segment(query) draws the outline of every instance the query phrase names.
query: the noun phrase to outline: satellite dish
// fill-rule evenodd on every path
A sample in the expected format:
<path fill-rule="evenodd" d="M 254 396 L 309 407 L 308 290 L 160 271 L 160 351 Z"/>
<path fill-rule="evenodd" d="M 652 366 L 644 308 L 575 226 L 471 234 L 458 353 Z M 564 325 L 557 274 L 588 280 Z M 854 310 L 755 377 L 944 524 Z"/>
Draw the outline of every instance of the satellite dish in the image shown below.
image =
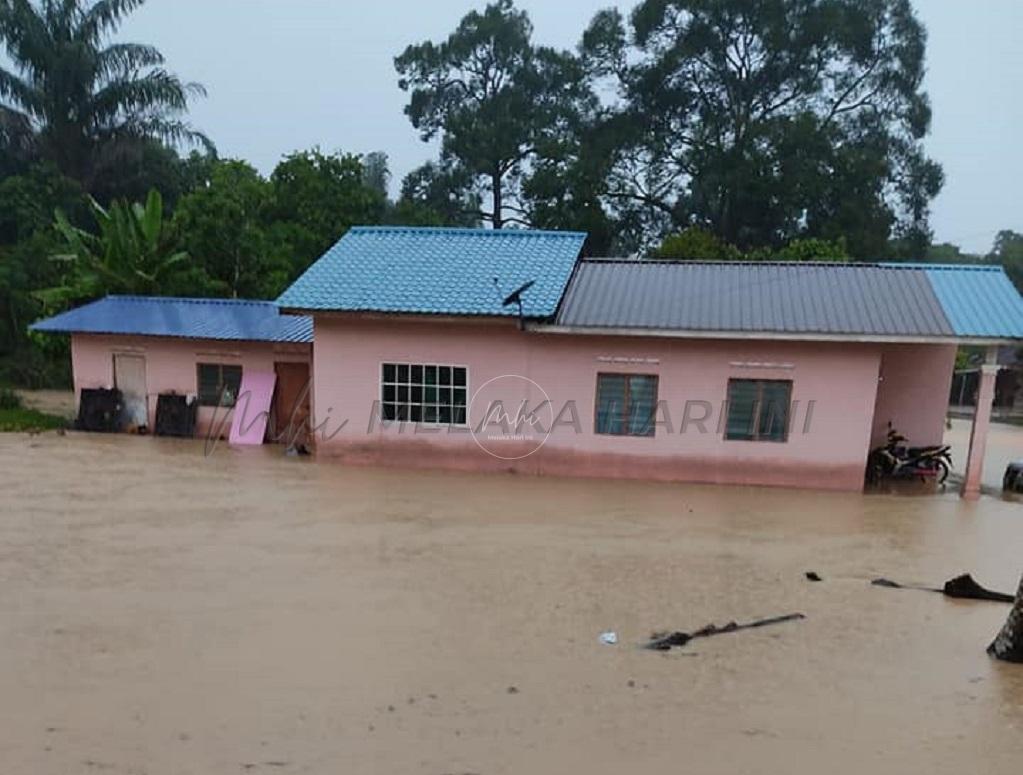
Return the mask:
<path fill-rule="evenodd" d="M 518 308 L 519 327 L 522 331 L 524 328 L 523 305 L 522 294 L 529 290 L 535 284 L 535 280 L 530 280 L 503 299 L 502 306 L 507 307 L 513 304 L 517 304 Z M 500 286 L 497 278 L 495 276 L 494 281 L 495 288 L 500 292 Z"/>
<path fill-rule="evenodd" d="M 531 288 L 536 282 L 532 280 L 527 282 L 513 292 L 504 299 L 502 306 L 506 307 L 512 304 L 518 303 L 521 311 L 522 300 L 521 296 L 523 293 Z"/>

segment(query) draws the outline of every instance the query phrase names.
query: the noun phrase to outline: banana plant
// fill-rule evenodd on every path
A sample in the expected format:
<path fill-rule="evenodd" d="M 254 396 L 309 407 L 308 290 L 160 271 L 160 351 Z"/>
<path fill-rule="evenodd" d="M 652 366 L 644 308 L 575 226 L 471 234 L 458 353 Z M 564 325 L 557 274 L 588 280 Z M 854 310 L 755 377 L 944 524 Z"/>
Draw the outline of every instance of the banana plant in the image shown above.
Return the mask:
<path fill-rule="evenodd" d="M 55 227 L 65 240 L 67 251 L 50 257 L 66 266 L 64 282 L 59 286 L 39 291 L 35 294 L 47 308 L 58 308 L 78 301 L 95 298 L 107 294 L 152 295 L 166 294 L 168 284 L 181 272 L 189 269 L 187 253 L 178 249 L 172 229 L 164 217 L 162 196 L 155 190 L 151 190 L 145 204 L 116 202 L 106 209 L 90 198 L 90 206 L 97 228 L 96 234 L 74 226 L 62 211 L 56 211 Z"/>

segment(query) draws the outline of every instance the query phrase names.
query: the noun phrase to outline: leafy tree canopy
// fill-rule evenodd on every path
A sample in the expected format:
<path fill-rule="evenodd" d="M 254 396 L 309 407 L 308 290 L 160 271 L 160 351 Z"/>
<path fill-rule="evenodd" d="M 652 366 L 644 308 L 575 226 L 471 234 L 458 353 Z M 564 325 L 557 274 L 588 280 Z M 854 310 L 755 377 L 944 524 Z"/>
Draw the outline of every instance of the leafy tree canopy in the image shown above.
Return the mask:
<path fill-rule="evenodd" d="M 526 223 L 524 206 L 516 195 L 532 161 L 542 153 L 542 147 L 555 138 L 572 111 L 572 93 L 582 87 L 572 55 L 532 44 L 532 25 L 526 13 L 515 8 L 510 0 L 499 0 L 480 11 L 469 12 L 445 41 L 410 45 L 395 61 L 400 87 L 411 94 L 405 111 L 424 141 L 441 136 L 443 164 L 468 177 L 477 198 L 489 205 L 477 215 L 499 229 L 507 223 Z"/>
<path fill-rule="evenodd" d="M 1019 291 L 1023 294 L 1023 234 L 1009 230 L 1003 230 L 998 233 L 992 250 L 987 257 L 988 261 L 1002 265 Z"/>
<path fill-rule="evenodd" d="M 738 249 L 722 240 L 708 230 L 697 227 L 690 227 L 678 233 L 669 235 L 653 253 L 654 258 L 667 259 L 715 261 L 726 261 L 739 260 L 742 256 Z"/>
<path fill-rule="evenodd" d="M 665 259 L 711 261 L 779 261 L 842 262 L 850 260 L 843 238 L 834 241 L 817 238 L 797 238 L 779 249 L 761 248 L 743 253 L 734 246 L 725 242 L 708 230 L 697 227 L 690 227 L 680 232 L 668 236 L 652 254 L 654 258 Z"/>
<path fill-rule="evenodd" d="M 62 283 L 58 286 L 38 291 L 37 295 L 48 309 L 61 309 L 70 304 L 112 293 L 150 295 L 173 294 L 193 284 L 195 279 L 190 270 L 187 253 L 181 251 L 174 230 L 164 216 L 162 196 L 153 189 L 143 204 L 118 201 L 107 209 L 90 199 L 92 212 L 97 227 L 95 232 L 75 227 L 61 210 L 56 213 L 56 227 L 65 242 L 65 252 L 52 257 L 66 266 Z"/>
<path fill-rule="evenodd" d="M 920 142 L 930 126 L 930 109 L 922 87 L 925 34 L 907 0 L 645 0 L 633 12 L 628 24 L 616 10 L 598 14 L 583 39 L 584 52 L 596 71 L 613 79 L 621 101 L 613 117 L 633 130 L 630 140 L 616 149 L 608 195 L 614 200 L 642 204 L 653 229 L 694 221 L 706 222 L 717 235 L 743 249 L 783 244 L 795 236 L 830 236 L 838 232 L 869 245 L 868 231 L 888 234 L 893 224 L 907 234 L 926 231 L 927 204 L 941 185 L 940 170 L 924 157 Z"/>
<path fill-rule="evenodd" d="M 13 69 L 0 68 L 0 156 L 27 160 L 39 158 L 54 162 L 63 174 L 82 183 L 89 191 L 126 162 L 144 155 L 152 140 L 174 144 L 188 142 L 209 146 L 210 142 L 183 119 L 191 99 L 206 94 L 199 84 L 184 82 L 166 70 L 164 57 L 156 48 L 144 44 L 109 41 L 127 15 L 145 3 L 139 0 L 0 0 L 0 41 L 13 63 Z"/>
<path fill-rule="evenodd" d="M 174 217 L 175 226 L 189 255 L 210 280 L 210 286 L 200 289 L 200 295 L 221 295 L 246 298 L 271 298 L 279 292 L 289 275 L 290 265 L 286 255 L 274 255 L 267 220 L 272 200 L 272 190 L 268 182 L 248 163 L 235 160 L 217 161 L 209 170 L 207 181 L 179 201 Z"/>
<path fill-rule="evenodd" d="M 300 272 L 319 257 L 353 226 L 381 223 L 386 209 L 386 195 L 376 186 L 367 185 L 363 163 L 359 156 L 351 154 L 324 154 L 318 149 L 288 155 L 276 168 L 270 178 L 273 199 L 272 216 L 274 220 L 285 222 L 293 226 L 292 241 L 294 268 Z"/>
<path fill-rule="evenodd" d="M 480 225 L 481 197 L 473 188 L 471 175 L 462 167 L 455 166 L 443 160 L 438 163 L 428 163 L 410 172 L 402 182 L 401 193 L 391 215 L 392 222 L 406 225 L 475 227 Z"/>

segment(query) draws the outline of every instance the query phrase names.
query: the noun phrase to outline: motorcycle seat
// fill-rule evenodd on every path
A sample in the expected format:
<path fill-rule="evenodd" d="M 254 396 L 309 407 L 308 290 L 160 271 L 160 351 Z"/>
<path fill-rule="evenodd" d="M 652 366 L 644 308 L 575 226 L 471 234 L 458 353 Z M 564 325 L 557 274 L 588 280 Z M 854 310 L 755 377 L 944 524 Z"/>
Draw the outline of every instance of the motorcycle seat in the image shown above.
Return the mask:
<path fill-rule="evenodd" d="M 910 447 L 907 451 L 910 456 L 916 456 L 931 453 L 940 453 L 948 450 L 951 448 L 946 445 L 931 445 L 933 446 L 917 447 Z"/>

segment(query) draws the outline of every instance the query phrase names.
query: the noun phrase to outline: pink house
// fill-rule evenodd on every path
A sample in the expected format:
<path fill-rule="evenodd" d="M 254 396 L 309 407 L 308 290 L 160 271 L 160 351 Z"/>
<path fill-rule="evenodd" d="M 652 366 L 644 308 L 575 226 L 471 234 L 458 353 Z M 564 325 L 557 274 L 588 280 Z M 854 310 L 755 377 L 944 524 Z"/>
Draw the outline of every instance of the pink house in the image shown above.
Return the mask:
<path fill-rule="evenodd" d="M 156 390 L 220 391 L 238 372 L 214 374 L 200 364 L 278 371 L 277 405 L 307 396 L 310 433 L 317 455 L 350 463 L 540 474 L 860 490 L 868 454 L 893 423 L 915 445 L 940 444 L 957 346 L 966 342 L 991 348 L 1023 339 L 1023 301 L 1000 267 L 866 264 L 708 263 L 581 259 L 585 234 L 541 231 L 364 227 L 352 229 L 277 300 L 281 319 L 313 329 L 301 338 L 204 339 L 174 330 L 162 337 L 77 329 L 61 316 L 38 327 L 72 332 L 76 388 L 117 383 L 117 356 L 145 350 L 149 396 Z M 964 494 L 974 496 L 979 485 L 992 379 L 984 370 Z M 306 364 L 311 390 L 301 391 L 280 379 L 281 363 Z M 206 331 L 211 308 L 199 303 L 189 312 L 195 325 Z"/>
<path fill-rule="evenodd" d="M 957 344 L 995 345 L 1023 337 L 1023 301 L 1000 268 L 849 264 L 766 264 L 580 260 L 583 233 L 391 228 L 355 228 L 277 300 L 282 308 L 314 319 L 313 391 L 318 453 L 350 462 L 578 476 L 617 477 L 861 490 L 867 455 L 884 437 L 890 421 L 917 445 L 940 444 Z M 966 483 L 971 494 L 979 487 L 979 453 Z M 974 447 L 982 450 L 986 419 L 980 412 Z"/>
<path fill-rule="evenodd" d="M 73 378 L 76 398 L 80 399 L 83 390 L 117 388 L 124 394 L 124 427 L 156 429 L 159 395 L 181 395 L 196 406 L 196 434 L 227 437 L 245 372 L 275 374 L 279 388 L 274 415 L 282 420 L 271 424 L 268 433 L 271 437 L 285 425 L 309 378 L 312 356 L 312 327 L 310 318 L 280 314 L 274 303 L 257 301 L 111 296 L 35 324 L 33 330 L 70 334 Z"/>

